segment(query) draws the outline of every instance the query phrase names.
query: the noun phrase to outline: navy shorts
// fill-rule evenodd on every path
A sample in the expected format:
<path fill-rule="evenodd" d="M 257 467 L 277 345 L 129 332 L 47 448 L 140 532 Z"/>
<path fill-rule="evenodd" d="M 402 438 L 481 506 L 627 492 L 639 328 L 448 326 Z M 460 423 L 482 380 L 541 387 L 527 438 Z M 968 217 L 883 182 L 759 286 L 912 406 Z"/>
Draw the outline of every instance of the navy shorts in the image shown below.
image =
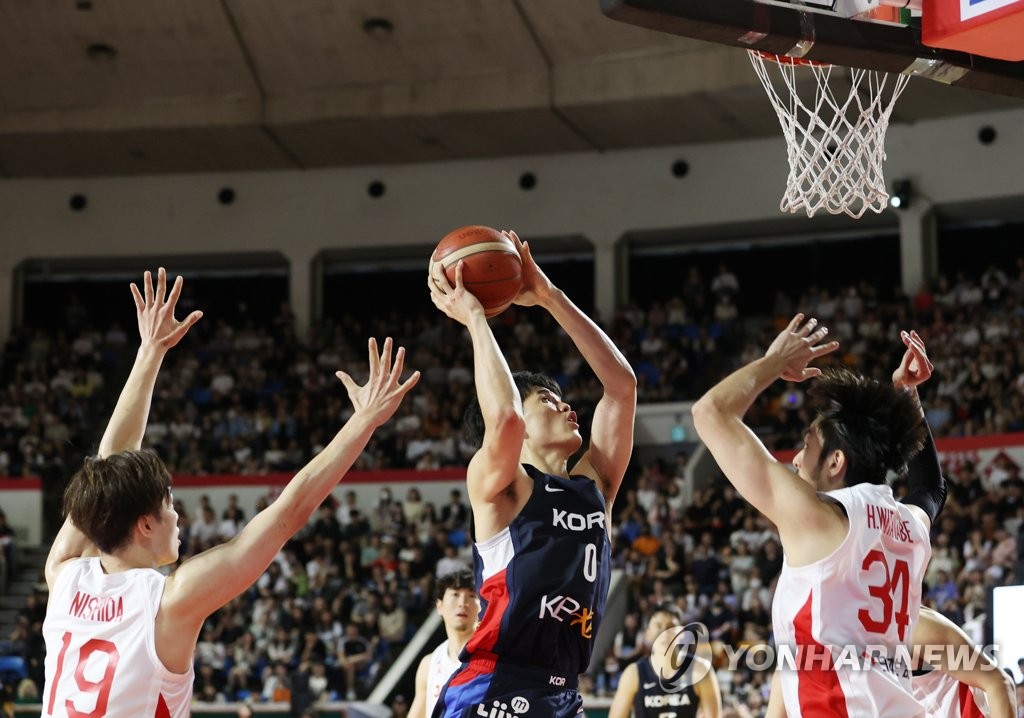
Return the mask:
<path fill-rule="evenodd" d="M 474 657 L 454 673 L 440 694 L 433 713 L 434 718 L 574 718 L 582 713 L 582 699 L 578 691 L 578 677 L 555 674 L 541 668 L 501 663 L 492 658 Z"/>

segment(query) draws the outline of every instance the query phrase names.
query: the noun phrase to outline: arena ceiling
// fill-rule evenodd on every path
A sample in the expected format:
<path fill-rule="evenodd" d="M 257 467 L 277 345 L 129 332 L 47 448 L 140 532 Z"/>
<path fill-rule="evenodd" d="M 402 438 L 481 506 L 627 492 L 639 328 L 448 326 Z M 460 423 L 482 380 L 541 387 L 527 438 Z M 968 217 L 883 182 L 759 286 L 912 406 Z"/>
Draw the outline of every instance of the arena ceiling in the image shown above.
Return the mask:
<path fill-rule="evenodd" d="M 733 140 L 779 133 L 777 122 L 744 52 L 629 26 L 604 18 L 597 0 L 0 0 L 0 175 L 34 177 L 250 170 L 416 162 Z M 914 80 L 896 108 L 896 122 L 1021 106 L 1022 101 Z"/>

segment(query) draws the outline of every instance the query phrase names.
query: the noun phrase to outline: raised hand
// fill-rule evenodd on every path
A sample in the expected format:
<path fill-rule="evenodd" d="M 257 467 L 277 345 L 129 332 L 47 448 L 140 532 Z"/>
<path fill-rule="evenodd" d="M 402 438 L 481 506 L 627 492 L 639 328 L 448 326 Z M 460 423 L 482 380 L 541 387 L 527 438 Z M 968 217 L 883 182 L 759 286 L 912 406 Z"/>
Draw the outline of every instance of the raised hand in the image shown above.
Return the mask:
<path fill-rule="evenodd" d="M 819 368 L 807 366 L 810 362 L 836 350 L 839 346 L 837 340 L 821 344 L 828 332 L 827 327 L 818 325 L 817 319 L 812 318 L 804 322 L 804 316 L 801 312 L 795 316 L 788 325 L 775 339 L 765 354 L 765 358 L 775 358 L 783 364 L 779 376 L 787 381 L 800 382 L 822 374 Z"/>
<path fill-rule="evenodd" d="M 933 365 L 927 356 L 926 349 L 923 341 L 916 331 L 901 331 L 901 339 L 907 348 L 898 367 L 892 375 L 893 384 L 898 388 L 912 390 L 929 379 L 934 369 Z"/>
<path fill-rule="evenodd" d="M 361 386 L 349 375 L 341 370 L 335 374 L 342 382 L 357 413 L 364 413 L 375 427 L 383 424 L 394 414 L 407 392 L 417 383 L 420 377 L 420 372 L 415 372 L 404 382 L 399 382 L 403 370 L 405 353 L 404 347 L 399 347 L 392 364 L 392 339 L 388 336 L 379 355 L 376 339 L 370 338 L 368 342 L 369 362 L 370 373 L 366 384 Z"/>
<path fill-rule="evenodd" d="M 542 303 L 555 288 L 553 284 L 539 267 L 533 258 L 527 242 L 522 241 L 514 231 L 502 231 L 503 234 L 514 242 L 519 252 L 522 263 L 522 285 L 519 293 L 512 303 L 521 306 L 533 306 Z"/>
<path fill-rule="evenodd" d="M 428 276 L 427 281 L 433 303 L 449 317 L 467 326 L 475 313 L 484 314 L 484 309 L 479 300 L 465 288 L 463 278 L 464 262 L 460 260 L 456 266 L 456 280 L 454 285 L 449 281 L 440 264 L 434 264 L 434 276 Z"/>
<path fill-rule="evenodd" d="M 168 296 L 166 286 L 166 270 L 161 267 L 158 271 L 158 277 L 155 292 L 151 272 L 144 272 L 144 296 L 133 282 L 130 286 L 137 309 L 137 315 L 142 346 L 157 346 L 165 351 L 176 345 L 203 315 L 202 311 L 194 311 L 182 321 L 175 320 L 174 313 L 183 285 L 182 276 L 177 277 Z"/>

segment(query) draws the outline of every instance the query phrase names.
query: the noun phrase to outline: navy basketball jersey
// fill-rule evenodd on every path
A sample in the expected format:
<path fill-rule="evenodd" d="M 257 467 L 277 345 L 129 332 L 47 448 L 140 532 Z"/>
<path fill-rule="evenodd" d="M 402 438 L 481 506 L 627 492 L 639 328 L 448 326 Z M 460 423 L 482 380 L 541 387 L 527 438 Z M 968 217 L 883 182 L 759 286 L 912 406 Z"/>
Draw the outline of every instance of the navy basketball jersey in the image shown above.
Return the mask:
<path fill-rule="evenodd" d="M 662 687 L 658 676 L 649 658 L 645 657 L 637 661 L 638 683 L 634 701 L 634 718 L 696 718 L 699 704 L 699 698 L 692 684 L 686 683 L 684 688 L 675 692 L 666 692 Z"/>
<path fill-rule="evenodd" d="M 588 478 L 569 479 L 545 474 L 531 466 L 523 465 L 533 482 L 533 493 L 521 511 L 506 529 L 474 547 L 475 573 L 483 610 L 482 619 L 463 656 L 494 654 L 500 661 L 542 668 L 572 677 L 587 670 L 608 592 L 611 566 L 605 499 L 596 484 Z"/>

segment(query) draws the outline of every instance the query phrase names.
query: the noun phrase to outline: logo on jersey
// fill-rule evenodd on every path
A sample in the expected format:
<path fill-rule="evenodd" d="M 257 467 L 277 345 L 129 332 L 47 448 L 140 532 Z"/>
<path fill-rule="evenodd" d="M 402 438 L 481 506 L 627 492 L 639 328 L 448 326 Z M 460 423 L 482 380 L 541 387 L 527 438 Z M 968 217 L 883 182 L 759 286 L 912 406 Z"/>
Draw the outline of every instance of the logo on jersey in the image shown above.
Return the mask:
<path fill-rule="evenodd" d="M 547 595 L 543 595 L 541 602 L 540 611 L 538 616 L 541 620 L 548 616 L 562 623 L 571 617 L 570 626 L 578 626 L 582 637 L 589 640 L 592 636 L 594 613 L 590 608 L 584 607 L 576 600 L 569 596 L 556 596 L 549 599 Z"/>
<path fill-rule="evenodd" d="M 588 608 L 584 608 L 577 614 L 573 614 L 577 617 L 570 623 L 570 626 L 580 626 L 581 637 L 589 640 L 592 636 L 594 613 Z"/>
<path fill-rule="evenodd" d="M 703 623 L 695 622 L 681 627 L 674 626 L 661 633 L 653 643 L 663 655 L 661 668 L 657 674 L 662 692 L 669 694 L 677 693 L 699 682 L 711 671 L 711 665 L 709 659 L 711 655 L 708 629 Z"/>
<path fill-rule="evenodd" d="M 550 483 L 545 483 L 545 490 L 548 492 L 564 492 L 566 489 L 557 487 Z"/>
<path fill-rule="evenodd" d="M 659 708 L 691 706 L 691 699 L 689 693 L 668 693 L 666 694 L 645 695 L 643 698 L 645 708 Z"/>
<path fill-rule="evenodd" d="M 601 511 L 597 511 L 587 514 L 582 514 L 553 508 L 553 521 L 552 525 L 555 527 L 578 532 L 587 530 L 595 525 L 600 526 L 603 531 L 605 527 L 605 513 Z"/>
<path fill-rule="evenodd" d="M 498 700 L 493 700 L 489 705 L 481 703 L 477 705 L 475 715 L 481 718 L 518 718 L 529 711 L 530 706 L 528 700 L 522 697 L 516 696 L 507 704 Z"/>

